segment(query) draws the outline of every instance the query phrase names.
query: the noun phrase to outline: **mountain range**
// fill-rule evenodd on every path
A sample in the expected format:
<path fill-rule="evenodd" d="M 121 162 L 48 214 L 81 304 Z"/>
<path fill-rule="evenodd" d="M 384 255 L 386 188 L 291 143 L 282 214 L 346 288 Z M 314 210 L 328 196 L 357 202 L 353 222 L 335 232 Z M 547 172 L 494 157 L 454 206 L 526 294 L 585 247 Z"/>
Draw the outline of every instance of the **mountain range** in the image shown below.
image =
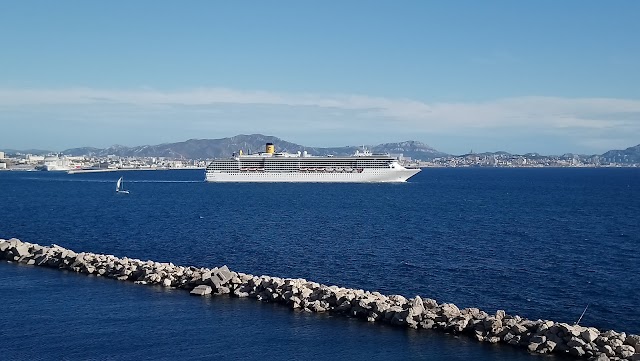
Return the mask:
<path fill-rule="evenodd" d="M 640 163 L 640 144 L 624 149 L 626 150 L 611 150 L 602 154 L 601 157 L 611 162 L 624 163 Z"/>
<path fill-rule="evenodd" d="M 83 155 L 101 157 L 112 155 L 123 157 L 159 157 L 191 159 L 207 159 L 227 157 L 241 150 L 246 153 L 263 151 L 266 143 L 274 143 L 277 152 L 289 152 L 293 153 L 305 151 L 313 155 L 333 155 L 338 156 L 351 155 L 358 149 L 362 149 L 362 146 L 327 147 L 309 147 L 286 141 L 277 137 L 259 134 L 241 135 L 218 139 L 192 139 L 181 142 L 129 147 L 117 145 L 106 148 L 84 147 L 67 149 L 59 153 L 71 156 L 79 156 Z M 374 153 L 402 154 L 413 159 L 427 160 L 450 155 L 439 151 L 422 142 L 416 141 L 406 141 L 394 143 L 385 143 L 367 147 Z M 597 156 L 609 162 L 626 163 L 640 163 L 640 144 L 623 150 L 611 150 Z M 25 151 L 21 151 L 6 149 L 5 152 L 9 154 L 42 154 L 53 153 L 49 151 L 32 149 Z M 511 155 L 505 151 L 480 153 L 484 155 Z M 580 157 L 592 157 L 597 155 L 580 155 Z"/>
<path fill-rule="evenodd" d="M 328 147 L 310 147 L 288 142 L 277 137 L 259 134 L 239 135 L 231 137 L 218 139 L 192 139 L 182 142 L 130 147 L 116 145 L 103 149 L 88 147 L 67 149 L 61 153 L 73 156 L 77 155 L 100 156 L 114 155 L 124 157 L 130 156 L 141 157 L 160 157 L 194 159 L 206 159 L 227 157 L 241 150 L 246 154 L 265 150 L 265 143 L 274 143 L 277 152 L 288 152 L 293 153 L 306 151 L 313 155 L 333 155 L 338 156 L 351 155 L 358 149 L 362 149 L 362 146 Z M 440 152 L 425 144 L 417 141 L 407 141 L 396 143 L 387 143 L 367 147 L 374 153 L 387 153 L 396 154 L 401 153 L 405 156 L 420 159 L 431 159 L 447 155 L 446 153 Z"/>

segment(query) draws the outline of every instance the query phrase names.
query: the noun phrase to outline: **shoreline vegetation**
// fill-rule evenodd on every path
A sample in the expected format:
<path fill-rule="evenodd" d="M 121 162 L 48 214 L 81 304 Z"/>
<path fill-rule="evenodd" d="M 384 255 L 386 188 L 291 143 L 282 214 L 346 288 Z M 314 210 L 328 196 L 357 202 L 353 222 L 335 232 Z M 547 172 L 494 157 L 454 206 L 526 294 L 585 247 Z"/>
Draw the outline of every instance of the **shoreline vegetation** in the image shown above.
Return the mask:
<path fill-rule="evenodd" d="M 233 297 L 249 297 L 265 302 L 277 303 L 293 309 L 311 312 L 325 312 L 357 318 L 370 322 L 382 322 L 401 327 L 436 330 L 451 334 L 466 335 L 481 342 L 502 343 L 523 349 L 531 353 L 567 355 L 575 358 L 601 361 L 614 360 L 640 361 L 640 336 L 611 330 L 601 331 L 595 328 L 556 322 L 549 320 L 530 320 L 499 310 L 493 315 L 476 308 L 460 309 L 452 303 L 439 303 L 435 300 L 418 296 L 409 299 L 399 295 L 384 295 L 378 292 L 324 285 L 303 279 L 280 278 L 262 275 L 258 276 L 232 271 L 225 266 L 211 268 L 184 266 L 84 252 L 78 253 L 54 244 L 49 247 L 13 239 L 0 239 L 0 260 L 60 269 L 142 284 L 184 289 L 197 296 L 226 295 Z"/>

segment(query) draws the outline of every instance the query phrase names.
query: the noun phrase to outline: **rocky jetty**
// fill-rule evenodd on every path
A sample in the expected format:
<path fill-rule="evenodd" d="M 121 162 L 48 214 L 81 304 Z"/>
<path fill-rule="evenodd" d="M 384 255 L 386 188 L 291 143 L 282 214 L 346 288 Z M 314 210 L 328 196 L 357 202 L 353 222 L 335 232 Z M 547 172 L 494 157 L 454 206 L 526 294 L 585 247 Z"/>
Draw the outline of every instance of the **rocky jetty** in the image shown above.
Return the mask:
<path fill-rule="evenodd" d="M 278 303 L 290 308 L 313 312 L 329 312 L 362 319 L 371 322 L 382 322 L 403 327 L 438 330 L 452 334 L 467 335 L 483 342 L 508 344 L 538 354 L 558 354 L 599 361 L 614 360 L 640 361 L 640 336 L 613 331 L 601 331 L 595 328 L 573 325 L 546 320 L 529 320 L 516 315 L 509 315 L 499 309 L 494 315 L 475 308 L 459 309 L 456 305 L 449 303 L 438 304 L 435 300 L 418 296 L 407 298 L 400 295 L 385 295 L 375 292 L 324 285 L 307 280 L 251 275 L 229 270 L 226 266 L 211 268 L 177 266 L 173 264 L 82 252 L 78 253 L 56 245 L 47 247 L 14 239 L 6 240 L 0 238 L 0 258 L 9 261 L 68 270 L 143 284 L 150 284 L 184 289 L 197 296 L 220 295 L 254 298 L 261 301 Z"/>

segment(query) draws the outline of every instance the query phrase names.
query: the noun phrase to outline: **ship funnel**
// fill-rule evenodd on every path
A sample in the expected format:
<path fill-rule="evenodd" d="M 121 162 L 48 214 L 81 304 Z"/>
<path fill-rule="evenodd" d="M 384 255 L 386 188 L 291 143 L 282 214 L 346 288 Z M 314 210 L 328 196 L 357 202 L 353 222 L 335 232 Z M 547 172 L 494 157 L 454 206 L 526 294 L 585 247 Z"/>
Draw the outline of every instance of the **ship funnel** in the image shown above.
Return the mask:
<path fill-rule="evenodd" d="M 239 150 L 239 155 L 243 155 L 243 151 L 241 150 Z"/>
<path fill-rule="evenodd" d="M 271 154 L 275 153 L 275 148 L 273 144 L 274 143 L 266 143 L 266 148 L 265 152 Z"/>

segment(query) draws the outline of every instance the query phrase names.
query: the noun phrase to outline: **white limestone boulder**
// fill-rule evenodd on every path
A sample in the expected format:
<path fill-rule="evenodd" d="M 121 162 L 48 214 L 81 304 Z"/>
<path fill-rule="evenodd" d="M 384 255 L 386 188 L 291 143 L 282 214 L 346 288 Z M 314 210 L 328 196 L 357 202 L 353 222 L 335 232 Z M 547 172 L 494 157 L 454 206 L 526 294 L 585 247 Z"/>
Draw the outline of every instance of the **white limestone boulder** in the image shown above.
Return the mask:
<path fill-rule="evenodd" d="M 208 295 L 212 293 L 212 287 L 207 285 L 200 285 L 198 286 L 197 286 L 192 290 L 190 292 L 191 295 L 196 295 L 201 296 Z"/>

